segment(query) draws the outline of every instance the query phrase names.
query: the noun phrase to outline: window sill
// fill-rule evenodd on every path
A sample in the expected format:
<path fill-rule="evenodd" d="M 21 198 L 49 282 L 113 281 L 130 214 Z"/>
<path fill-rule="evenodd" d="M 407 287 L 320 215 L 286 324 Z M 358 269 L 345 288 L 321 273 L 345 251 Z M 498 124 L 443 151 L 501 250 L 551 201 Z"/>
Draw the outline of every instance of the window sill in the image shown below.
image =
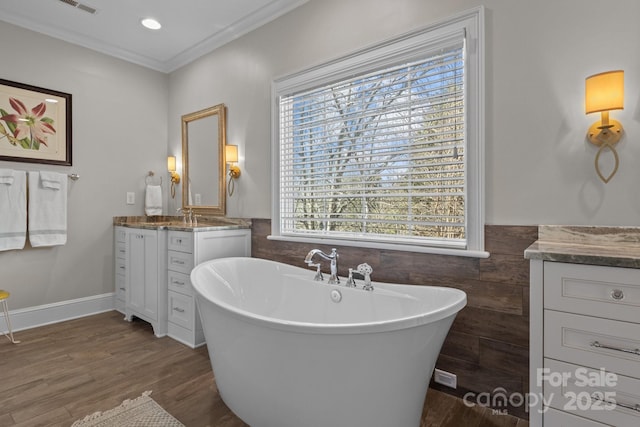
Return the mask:
<path fill-rule="evenodd" d="M 359 247 L 372 249 L 391 250 L 422 253 L 477 258 L 487 258 L 491 255 L 489 252 L 481 250 L 456 249 L 440 247 L 431 247 L 408 245 L 387 243 L 364 241 L 360 242 L 351 240 L 332 239 L 305 237 L 282 236 L 274 235 L 268 235 L 266 239 L 278 241 L 301 243 L 311 243 L 319 245 Z"/>

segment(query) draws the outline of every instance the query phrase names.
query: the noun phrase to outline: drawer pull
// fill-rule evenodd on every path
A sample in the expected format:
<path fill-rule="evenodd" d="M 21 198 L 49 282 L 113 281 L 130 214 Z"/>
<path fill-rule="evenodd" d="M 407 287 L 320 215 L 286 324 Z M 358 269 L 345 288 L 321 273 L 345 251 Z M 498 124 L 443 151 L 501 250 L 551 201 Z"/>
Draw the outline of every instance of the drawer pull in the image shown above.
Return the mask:
<path fill-rule="evenodd" d="M 126 289 L 125 287 L 120 287 L 119 289 L 123 291 L 127 290 Z"/>
<path fill-rule="evenodd" d="M 123 270 L 125 269 L 125 266 L 120 266 L 119 268 Z"/>
<path fill-rule="evenodd" d="M 602 344 L 601 344 L 597 341 L 595 341 L 590 344 L 592 347 L 605 349 L 617 351 L 636 355 L 640 356 L 640 349 L 628 349 L 610 346 Z"/>
<path fill-rule="evenodd" d="M 178 280 L 173 280 L 173 284 L 181 286 L 185 286 L 185 282 L 177 281 Z"/>
<path fill-rule="evenodd" d="M 620 407 L 638 412 L 640 412 L 640 404 L 625 404 L 614 401 L 611 401 L 603 398 L 602 393 L 596 392 L 591 395 L 592 399 L 602 402 L 607 406 Z"/>
<path fill-rule="evenodd" d="M 617 301 L 624 299 L 624 293 L 622 290 L 618 289 L 613 289 L 610 294 L 612 299 L 616 300 Z"/>
<path fill-rule="evenodd" d="M 179 312 L 179 313 L 183 313 L 186 311 L 183 309 L 178 307 L 174 307 L 173 310 Z"/>
<path fill-rule="evenodd" d="M 185 262 L 181 260 L 174 260 L 173 262 L 174 264 L 183 265 L 185 264 Z"/>

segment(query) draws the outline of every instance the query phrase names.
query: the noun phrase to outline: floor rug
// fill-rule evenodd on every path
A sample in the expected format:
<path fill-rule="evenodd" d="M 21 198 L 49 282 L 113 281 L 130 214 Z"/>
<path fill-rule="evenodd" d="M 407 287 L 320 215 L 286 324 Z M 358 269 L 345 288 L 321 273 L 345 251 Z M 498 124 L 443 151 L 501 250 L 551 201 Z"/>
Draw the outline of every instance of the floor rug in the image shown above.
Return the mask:
<path fill-rule="evenodd" d="M 115 408 L 102 412 L 97 412 L 75 422 L 71 427 L 183 427 L 185 426 L 168 413 L 157 403 L 150 397 L 151 391 L 146 391 L 138 398 L 131 400 L 125 400 L 122 404 Z"/>

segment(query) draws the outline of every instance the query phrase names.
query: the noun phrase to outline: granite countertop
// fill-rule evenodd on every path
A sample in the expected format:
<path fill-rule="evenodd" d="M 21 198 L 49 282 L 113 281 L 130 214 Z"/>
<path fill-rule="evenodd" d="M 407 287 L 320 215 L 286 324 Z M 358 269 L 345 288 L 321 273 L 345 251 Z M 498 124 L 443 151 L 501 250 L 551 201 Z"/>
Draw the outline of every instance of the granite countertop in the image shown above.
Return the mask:
<path fill-rule="evenodd" d="M 181 216 L 117 216 L 113 218 L 113 225 L 134 228 L 196 232 L 236 229 L 247 229 L 251 228 L 251 221 L 246 219 L 219 217 L 198 217 L 197 221 L 197 225 L 190 225 L 184 222 L 184 218 Z"/>
<path fill-rule="evenodd" d="M 586 226 L 539 226 L 539 239 L 526 249 L 524 253 L 525 258 L 561 262 L 635 268 L 640 268 L 640 227 L 608 227 Z"/>

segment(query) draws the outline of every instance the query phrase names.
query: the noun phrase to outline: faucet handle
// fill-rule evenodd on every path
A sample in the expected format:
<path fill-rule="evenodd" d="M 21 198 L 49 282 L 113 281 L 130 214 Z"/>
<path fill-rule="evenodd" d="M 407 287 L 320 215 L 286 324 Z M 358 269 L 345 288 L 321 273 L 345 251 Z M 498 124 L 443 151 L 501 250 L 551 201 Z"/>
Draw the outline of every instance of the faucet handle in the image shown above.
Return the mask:
<path fill-rule="evenodd" d="M 321 263 L 316 263 L 308 262 L 308 265 L 311 267 L 316 267 L 317 269 L 316 274 L 314 277 L 314 281 L 322 281 L 324 280 L 323 277 L 321 270 Z"/>
<path fill-rule="evenodd" d="M 347 280 L 345 286 L 350 287 L 356 287 L 356 285 L 355 281 L 353 277 L 353 268 L 349 268 L 349 275 Z"/>

